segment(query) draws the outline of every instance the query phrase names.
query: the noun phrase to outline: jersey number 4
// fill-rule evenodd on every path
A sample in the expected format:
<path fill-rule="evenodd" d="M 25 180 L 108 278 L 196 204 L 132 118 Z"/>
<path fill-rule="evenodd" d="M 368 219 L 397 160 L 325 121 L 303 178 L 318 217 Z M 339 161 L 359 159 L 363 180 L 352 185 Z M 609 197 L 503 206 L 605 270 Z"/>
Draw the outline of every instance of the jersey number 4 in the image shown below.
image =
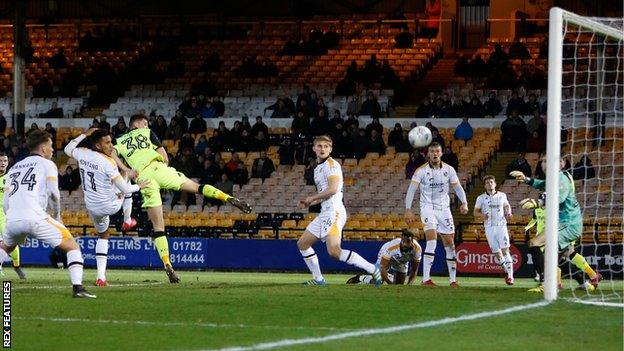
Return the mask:
<path fill-rule="evenodd" d="M 138 135 L 133 138 L 131 137 L 123 141 L 126 147 L 129 151 L 126 156 L 127 157 L 131 157 L 133 153 L 137 150 L 142 149 L 146 149 L 150 147 L 150 144 L 145 136 L 141 135 Z"/>
<path fill-rule="evenodd" d="M 34 168 L 30 167 L 24 174 L 21 180 L 18 183 L 18 179 L 23 172 L 15 172 L 10 175 L 11 181 L 11 191 L 8 195 L 11 196 L 19 189 L 20 185 L 26 185 L 28 191 L 32 191 L 37 182 L 36 181 L 36 175 L 32 173 Z"/>
<path fill-rule="evenodd" d="M 93 172 L 87 171 L 86 174 L 88 176 L 89 180 L 90 189 L 94 191 L 95 192 L 97 192 L 95 181 L 95 175 Z M 80 172 L 82 180 L 83 186 L 83 190 L 87 191 L 87 184 L 85 176 L 85 171 L 82 169 L 80 169 Z"/>

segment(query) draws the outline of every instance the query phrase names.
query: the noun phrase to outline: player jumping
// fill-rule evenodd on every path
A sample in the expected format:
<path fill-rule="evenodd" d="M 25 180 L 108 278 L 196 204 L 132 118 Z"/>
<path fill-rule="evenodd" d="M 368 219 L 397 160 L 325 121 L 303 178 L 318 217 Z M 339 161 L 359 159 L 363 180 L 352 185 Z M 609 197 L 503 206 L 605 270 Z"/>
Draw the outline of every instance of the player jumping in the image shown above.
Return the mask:
<path fill-rule="evenodd" d="M 491 175 L 487 175 L 483 178 L 485 191 L 486 192 L 478 196 L 473 211 L 474 217 L 483 217 L 483 221 L 487 240 L 491 250 L 496 256 L 498 262 L 506 273 L 505 281 L 507 285 L 514 285 L 513 270 L 513 260 L 509 251 L 510 243 L 507 227 L 507 219 L 512 217 L 511 207 L 508 201 L 505 193 L 496 190 L 496 184 L 495 177 Z"/>
<path fill-rule="evenodd" d="M 321 212 L 308 226 L 298 241 L 297 244 L 306 264 L 314 277 L 303 285 L 326 285 L 325 281 L 321 272 L 317 256 L 312 245 L 319 241 L 326 242 L 327 251 L 332 258 L 355 266 L 371 274 L 376 286 L 381 285 L 382 281 L 380 271 L 377 266 L 368 262 L 354 251 L 341 249 L 342 229 L 347 219 L 346 210 L 342 201 L 343 197 L 343 176 L 340 164 L 330 157 L 332 150 L 332 141 L 330 137 L 325 135 L 317 137 L 314 141 L 313 149 L 316 154 L 318 164 L 314 170 L 314 178 L 318 193 L 307 197 L 299 202 L 299 208 L 307 208 L 311 205 L 321 203 Z"/>
<path fill-rule="evenodd" d="M 66 253 L 67 259 L 67 265 L 73 287 L 73 296 L 81 298 L 95 298 L 96 296 L 86 291 L 82 284 L 83 272 L 83 258 L 80 248 L 69 231 L 62 223 L 60 217 L 60 193 L 58 187 L 58 170 L 55 164 L 51 161 L 53 150 L 51 135 L 44 131 L 36 130 L 28 134 L 26 145 L 31 155 L 16 164 L 9 170 L 7 176 L 10 182 L 5 188 L 5 194 L 4 207 L 7 218 L 6 228 L 0 246 L 0 262 L 7 261 L 11 252 L 28 236 L 38 239 L 54 248 L 58 248 Z M 46 207 L 51 208 L 51 215 L 46 214 Z"/>
<path fill-rule="evenodd" d="M 85 204 L 99 237 L 95 246 L 97 273 L 95 285 L 100 286 L 108 286 L 105 274 L 107 262 L 110 215 L 116 214 L 122 207 L 124 215 L 123 231 L 129 230 L 136 225 L 136 221 L 131 217 L 132 201 L 131 193 L 138 191 L 146 186 L 147 182 L 141 182 L 137 185 L 132 185 L 120 174 L 117 164 L 111 157 L 113 150 L 112 140 L 109 132 L 102 129 L 91 128 L 85 133 L 70 141 L 64 150 L 67 155 L 77 160 L 80 168 L 80 173 L 82 180 Z M 85 138 L 90 148 L 77 147 Z"/>
<path fill-rule="evenodd" d="M 4 188 L 6 185 L 6 173 L 8 166 L 9 161 L 7 156 L 4 152 L 0 152 L 0 239 L 5 230 L 6 218 L 3 207 L 4 195 Z M 12 264 L 15 271 L 22 280 L 26 279 L 26 273 L 21 269 L 20 262 L 20 253 L 19 246 L 16 246 L 14 250 L 10 254 L 12 260 Z M 4 276 L 4 272 L 2 271 L 1 262 L 0 264 L 0 275 Z"/>
<path fill-rule="evenodd" d="M 139 182 L 146 181 L 150 183 L 141 190 L 143 201 L 143 208 L 147 208 L 148 215 L 153 227 L 153 236 L 156 249 L 161 259 L 170 282 L 179 283 L 180 279 L 172 267 L 169 256 L 169 249 L 165 229 L 160 191 L 164 189 L 188 192 L 194 194 L 198 193 L 208 198 L 215 198 L 228 203 L 246 213 L 251 213 L 251 205 L 223 192 L 208 184 L 199 184 L 189 179 L 183 174 L 168 165 L 168 157 L 166 151 L 153 131 L 148 128 L 148 120 L 146 116 L 140 115 L 133 115 L 130 120 L 130 131 L 116 139 L 115 151 L 112 155 L 121 170 Z M 124 160 L 130 168 L 124 165 L 120 158 Z"/>
<path fill-rule="evenodd" d="M 415 279 L 420 262 L 422 249 L 414 237 L 414 233 L 408 230 L 404 230 L 400 238 L 396 238 L 385 243 L 381 248 L 378 254 L 377 264 L 380 268 L 382 279 L 387 284 L 403 285 L 409 269 L 409 275 L 406 284 L 411 285 Z M 374 281 L 372 275 L 356 275 L 348 280 L 346 284 L 369 284 Z"/>
<path fill-rule="evenodd" d="M 565 159 L 561 156 L 560 161 L 559 184 L 559 217 L 558 240 L 558 246 L 560 267 L 566 263 L 566 258 L 577 267 L 589 276 L 591 285 L 596 288 L 603 276 L 591 268 L 583 256 L 574 251 L 574 243 L 581 237 L 583 223 L 581 210 L 575 195 L 575 185 L 572 177 L 568 172 L 562 171 L 565 164 Z M 543 191 L 545 187 L 545 181 L 528 177 L 519 171 L 514 171 L 509 174 L 514 177 L 520 183 L 526 184 Z M 526 209 L 531 209 L 539 206 L 538 202 L 533 199 L 526 199 L 521 202 L 522 207 Z M 535 238 L 535 245 L 542 246 L 545 244 L 545 235 L 540 235 Z M 542 159 L 542 170 L 546 173 L 546 154 Z"/>
<path fill-rule="evenodd" d="M 421 221 L 424 227 L 426 239 L 426 244 L 423 261 L 423 270 L 422 285 L 436 286 L 430 277 L 430 271 L 433 264 L 437 242 L 438 232 L 442 238 L 446 253 L 446 258 L 449 275 L 450 287 L 459 287 L 456 278 L 456 256 L 454 242 L 454 224 L 452 214 L 450 209 L 449 186 L 453 188 L 460 202 L 460 213 L 464 214 L 468 213 L 468 207 L 466 195 L 460 183 L 455 170 L 450 166 L 441 161 L 442 151 L 441 145 L 435 142 L 428 146 L 428 156 L 429 162 L 416 170 L 413 176 L 406 195 L 405 204 L 405 220 L 408 225 L 412 225 L 415 221 L 415 216 L 411 209 L 412 204 L 416 191 L 420 190 L 420 211 Z"/>

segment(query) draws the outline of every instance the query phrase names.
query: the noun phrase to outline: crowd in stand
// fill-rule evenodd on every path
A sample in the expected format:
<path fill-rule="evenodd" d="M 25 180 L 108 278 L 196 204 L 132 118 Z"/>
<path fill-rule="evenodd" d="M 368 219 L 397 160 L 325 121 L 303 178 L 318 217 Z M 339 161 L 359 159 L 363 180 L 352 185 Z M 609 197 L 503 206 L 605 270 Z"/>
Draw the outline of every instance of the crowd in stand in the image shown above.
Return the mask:
<path fill-rule="evenodd" d="M 289 40 L 278 54 L 281 55 L 287 55 L 291 56 L 298 55 L 322 55 L 327 53 L 328 49 L 334 48 L 339 45 L 340 38 L 334 27 L 330 26 L 325 32 L 317 28 L 314 29 L 309 33 L 307 38 L 300 38 L 294 37 Z"/>
<path fill-rule="evenodd" d="M 401 82 L 396 73 L 387 60 L 380 63 L 374 53 L 369 60 L 365 61 L 364 66 L 360 68 L 355 61 L 352 61 L 346 72 L 345 76 L 338 84 L 335 89 L 336 95 L 347 96 L 354 94 L 359 83 L 365 86 L 370 86 L 374 84 L 379 84 L 382 89 L 396 89 L 400 87 Z"/>

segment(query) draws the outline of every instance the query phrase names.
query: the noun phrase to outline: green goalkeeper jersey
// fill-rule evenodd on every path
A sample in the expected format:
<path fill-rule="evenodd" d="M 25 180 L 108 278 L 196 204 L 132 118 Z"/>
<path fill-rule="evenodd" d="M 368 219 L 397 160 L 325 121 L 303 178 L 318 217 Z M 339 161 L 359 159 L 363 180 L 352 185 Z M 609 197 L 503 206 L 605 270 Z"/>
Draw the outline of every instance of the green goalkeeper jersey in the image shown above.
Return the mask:
<path fill-rule="evenodd" d="M 535 226 L 536 226 L 536 235 L 540 235 L 544 232 L 545 226 L 545 209 L 540 207 L 534 209 L 533 213 L 533 217 L 530 222 L 529 222 L 525 228 L 525 230 L 528 230 Z"/>
<path fill-rule="evenodd" d="M 577 223 L 582 223 L 582 215 L 579 204 L 575 195 L 575 186 L 572 177 L 568 172 L 560 171 L 559 174 L 559 220 L 560 224 Z M 532 179 L 530 185 L 535 188 L 544 191 L 546 182 L 544 180 Z"/>
<path fill-rule="evenodd" d="M 140 171 L 147 167 L 151 162 L 156 161 L 164 162 L 162 155 L 156 151 L 156 150 L 162 146 L 157 136 L 149 128 L 141 128 L 137 129 L 134 129 L 116 139 L 116 143 L 115 148 L 119 156 L 135 171 Z"/>

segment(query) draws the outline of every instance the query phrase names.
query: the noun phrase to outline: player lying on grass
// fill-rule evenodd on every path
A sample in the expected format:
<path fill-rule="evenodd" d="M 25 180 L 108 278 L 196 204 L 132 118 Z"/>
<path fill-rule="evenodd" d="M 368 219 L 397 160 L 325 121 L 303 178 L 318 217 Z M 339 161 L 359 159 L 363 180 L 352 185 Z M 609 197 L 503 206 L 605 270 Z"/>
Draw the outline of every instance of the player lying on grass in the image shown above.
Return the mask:
<path fill-rule="evenodd" d="M 7 156 L 4 152 L 0 152 L 0 239 L 4 232 L 5 232 L 6 218 L 3 207 L 4 195 L 4 189 L 6 185 L 6 174 L 8 166 L 9 161 Z M 19 246 L 16 246 L 14 250 L 10 254 L 12 260 L 12 264 L 15 271 L 20 279 L 26 279 L 26 275 L 20 265 L 20 253 Z M 3 271 L 0 262 L 0 275 L 4 276 L 5 275 Z"/>
<path fill-rule="evenodd" d="M 311 205 L 321 203 L 321 212 L 308 226 L 298 241 L 297 244 L 306 264 L 314 277 L 303 285 L 325 285 L 325 281 L 320 269 L 318 258 L 312 246 L 319 241 L 326 242 L 327 251 L 331 257 L 359 268 L 372 275 L 375 285 L 379 286 L 382 282 L 380 271 L 376 265 L 371 264 L 354 251 L 341 249 L 342 230 L 347 218 L 346 210 L 343 203 L 343 176 L 340 164 L 330 157 L 332 150 L 332 139 L 328 136 L 324 135 L 318 137 L 314 140 L 313 149 L 317 157 L 317 165 L 314 171 L 314 179 L 318 193 L 307 197 L 299 202 L 300 209 L 307 208 Z"/>
<path fill-rule="evenodd" d="M 122 136 L 116 139 L 115 151 L 112 155 L 119 167 L 132 178 L 136 178 L 138 182 L 148 182 L 147 186 L 141 189 L 143 201 L 142 207 L 147 209 L 148 216 L 153 226 L 153 236 L 156 249 L 161 259 L 170 282 L 179 283 L 180 279 L 170 263 L 169 250 L 165 229 L 160 191 L 163 189 L 187 192 L 193 194 L 199 193 L 208 198 L 215 198 L 238 208 L 245 213 L 251 213 L 250 205 L 208 184 L 199 184 L 179 172 L 175 168 L 168 166 L 168 156 L 164 148 L 153 131 L 148 128 L 148 120 L 146 116 L 140 115 L 133 115 L 130 120 L 130 130 Z M 125 161 L 130 168 L 126 167 L 121 158 Z"/>
<path fill-rule="evenodd" d="M 565 160 L 561 156 L 560 161 L 559 184 L 559 213 L 558 246 L 560 267 L 566 263 L 566 258 L 589 276 L 591 284 L 596 288 L 603 276 L 591 268 L 583 256 L 574 251 L 574 243 L 581 237 L 583 223 L 581 210 L 575 195 L 575 187 L 573 179 L 569 173 L 562 170 L 565 165 Z M 515 178 L 519 183 L 523 183 L 542 191 L 545 189 L 545 181 L 528 177 L 524 175 L 521 171 L 514 171 L 509 174 Z M 521 202 L 522 207 L 526 209 L 531 209 L 538 206 L 538 202 L 533 199 L 526 199 Z M 535 238 L 534 246 L 544 246 L 545 242 L 545 235 L 540 235 Z M 546 173 L 546 155 L 544 155 L 541 164 L 542 170 Z"/>
<path fill-rule="evenodd" d="M 403 285 L 407 276 L 407 284 L 410 285 L 414 282 L 420 262 L 422 249 L 414 237 L 414 233 L 408 230 L 404 230 L 400 238 L 396 238 L 385 243 L 381 248 L 378 254 L 377 264 L 380 268 L 382 279 L 387 284 Z M 373 283 L 373 279 L 372 275 L 356 275 L 348 280 L 346 284 L 369 284 Z"/>
<path fill-rule="evenodd" d="M 64 153 L 78 161 L 83 187 L 85 205 L 99 237 L 95 247 L 97 271 L 96 286 L 108 286 L 105 275 L 107 262 L 110 216 L 116 214 L 123 207 L 124 221 L 122 230 L 126 231 L 136 226 L 136 220 L 131 217 L 132 201 L 132 193 L 140 190 L 148 185 L 147 181 L 140 182 L 136 185 L 131 184 L 120 174 L 117 164 L 111 157 L 113 150 L 112 140 L 109 132 L 102 129 L 91 128 L 76 138 L 70 141 L 64 149 Z M 83 144 L 89 147 L 77 147 Z"/>
<path fill-rule="evenodd" d="M 461 203 L 459 212 L 465 215 L 468 211 L 468 207 L 466 195 L 461 185 L 454 168 L 441 161 L 442 153 L 442 146 L 435 142 L 428 145 L 428 163 L 418 168 L 414 173 L 407 191 L 405 201 L 405 220 L 408 225 L 414 225 L 416 218 L 411 209 L 416 191 L 420 192 L 419 200 L 421 221 L 425 230 L 426 244 L 423 257 L 423 270 L 422 285 L 436 286 L 430 277 L 430 271 L 434 261 L 438 233 L 441 236 L 446 254 L 446 259 L 449 276 L 450 287 L 458 287 L 456 276 L 456 255 L 454 241 L 455 228 L 450 208 L 449 187 L 452 187 L 457 197 Z"/>
<path fill-rule="evenodd" d="M 511 207 L 508 201 L 505 193 L 496 190 L 496 184 L 495 177 L 491 175 L 486 175 L 483 179 L 485 192 L 477 197 L 474 208 L 473 213 L 475 217 L 482 217 L 484 225 L 486 237 L 491 250 L 495 254 L 497 261 L 501 266 L 506 274 L 505 281 L 507 285 L 514 285 L 513 270 L 513 260 L 509 251 L 510 243 L 507 227 L 507 219 L 512 217 Z"/>
<path fill-rule="evenodd" d="M 9 171 L 7 175 L 9 181 L 5 189 L 4 208 L 7 218 L 6 228 L 0 246 L 0 262 L 8 261 L 11 252 L 29 236 L 37 239 L 53 247 L 66 252 L 68 269 L 73 287 L 73 296 L 83 298 L 95 298 L 96 296 L 87 292 L 82 285 L 83 271 L 83 258 L 80 248 L 69 231 L 61 222 L 60 209 L 60 194 L 58 186 L 58 170 L 55 164 L 51 161 L 53 150 L 51 135 L 44 131 L 36 130 L 29 133 L 25 143 L 31 155 L 16 163 Z M 51 214 L 46 213 L 46 208 L 50 208 Z"/>

